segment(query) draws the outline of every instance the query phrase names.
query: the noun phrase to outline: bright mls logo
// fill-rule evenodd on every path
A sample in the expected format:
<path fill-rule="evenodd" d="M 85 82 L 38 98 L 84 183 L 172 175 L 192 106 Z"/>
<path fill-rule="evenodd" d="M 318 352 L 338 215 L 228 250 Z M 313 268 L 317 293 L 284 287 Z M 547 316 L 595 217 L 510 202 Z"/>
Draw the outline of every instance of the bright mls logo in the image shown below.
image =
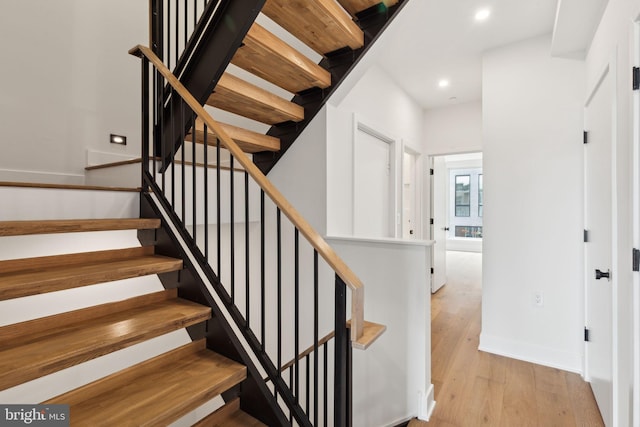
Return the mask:
<path fill-rule="evenodd" d="M 58 427 L 69 427 L 69 405 L 0 405 L 0 427 L 19 426 L 27 426 Z"/>

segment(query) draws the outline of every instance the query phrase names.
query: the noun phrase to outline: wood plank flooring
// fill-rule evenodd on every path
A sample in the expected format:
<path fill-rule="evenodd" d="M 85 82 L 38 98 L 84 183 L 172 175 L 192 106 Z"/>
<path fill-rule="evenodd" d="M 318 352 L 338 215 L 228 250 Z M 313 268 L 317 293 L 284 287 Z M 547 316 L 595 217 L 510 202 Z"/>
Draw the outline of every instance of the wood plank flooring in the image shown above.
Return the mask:
<path fill-rule="evenodd" d="M 478 351 L 479 337 L 481 326 L 481 254 L 457 252 L 448 252 L 448 284 L 432 297 L 432 381 L 435 387 L 436 408 L 430 421 L 426 423 L 414 420 L 408 426 L 461 426 L 604 426 L 589 385 L 579 375 Z"/>

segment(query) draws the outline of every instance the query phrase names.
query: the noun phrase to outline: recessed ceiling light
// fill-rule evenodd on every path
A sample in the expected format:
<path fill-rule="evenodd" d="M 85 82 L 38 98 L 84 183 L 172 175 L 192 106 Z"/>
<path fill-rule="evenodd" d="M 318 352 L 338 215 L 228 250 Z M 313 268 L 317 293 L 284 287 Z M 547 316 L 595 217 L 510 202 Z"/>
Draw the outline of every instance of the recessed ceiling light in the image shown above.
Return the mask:
<path fill-rule="evenodd" d="M 475 15 L 475 20 L 478 21 L 482 21 L 487 20 L 491 13 L 489 9 L 481 9 L 477 11 Z"/>
<path fill-rule="evenodd" d="M 449 86 L 450 84 L 449 80 L 443 79 L 438 82 L 438 86 L 441 88 L 445 88 Z"/>

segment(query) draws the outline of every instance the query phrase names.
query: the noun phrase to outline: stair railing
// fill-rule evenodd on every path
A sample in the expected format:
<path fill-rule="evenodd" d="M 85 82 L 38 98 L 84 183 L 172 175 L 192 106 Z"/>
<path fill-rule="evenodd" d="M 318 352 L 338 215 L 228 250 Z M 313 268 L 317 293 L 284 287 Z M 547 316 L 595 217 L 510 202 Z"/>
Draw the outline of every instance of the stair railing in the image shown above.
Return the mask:
<path fill-rule="evenodd" d="M 153 192 L 190 248 L 216 292 L 220 296 L 266 374 L 276 400 L 293 424 L 346 426 L 351 424 L 351 348 L 365 348 L 371 341 L 371 329 L 381 334 L 384 328 L 368 328 L 365 335 L 363 284 L 325 241 L 293 207 L 241 149 L 149 48 L 139 45 L 129 52 L 142 59 L 142 183 L 143 191 Z M 189 151 L 183 143 L 179 149 L 157 140 L 168 137 L 157 129 L 179 128 L 182 140 L 193 141 Z M 176 159 L 167 167 L 161 168 L 150 153 L 153 146 L 163 147 L 162 158 Z M 350 321 L 347 321 L 347 298 L 351 300 Z M 167 112 L 179 104 L 179 110 Z"/>

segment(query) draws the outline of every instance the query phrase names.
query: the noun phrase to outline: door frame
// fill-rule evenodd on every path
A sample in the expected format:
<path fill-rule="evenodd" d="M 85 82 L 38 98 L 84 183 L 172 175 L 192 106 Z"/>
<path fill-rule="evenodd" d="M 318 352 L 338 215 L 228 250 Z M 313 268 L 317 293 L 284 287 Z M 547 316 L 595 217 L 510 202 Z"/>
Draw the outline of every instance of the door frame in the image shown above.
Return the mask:
<path fill-rule="evenodd" d="M 385 132 L 377 127 L 370 124 L 360 116 L 354 113 L 353 118 L 353 134 L 352 139 L 353 161 L 352 192 L 353 196 L 352 201 L 352 232 L 355 232 L 356 216 L 356 178 L 358 171 L 358 147 L 357 149 L 358 132 L 361 131 L 388 144 L 389 144 L 389 211 L 389 219 L 388 230 L 392 238 L 397 238 L 402 226 L 398 212 L 398 170 L 397 161 L 398 139 Z"/>
<path fill-rule="evenodd" d="M 613 425 L 617 425 L 619 415 L 617 410 L 620 399 L 619 380 L 618 376 L 620 355 L 618 331 L 619 309 L 617 289 L 619 285 L 617 270 L 619 266 L 618 206 L 617 181 L 617 162 L 616 157 L 618 149 L 617 106 L 618 102 L 617 49 L 614 49 L 608 60 L 604 65 L 596 81 L 587 93 L 586 100 L 584 104 L 584 115 L 586 119 L 586 110 L 606 77 L 611 78 L 611 183 L 611 268 L 613 272 L 609 286 L 612 288 L 611 304 L 612 328 L 611 334 L 612 342 L 611 354 L 612 402 L 612 419 Z M 591 276 L 592 272 L 587 270 L 586 253 L 587 247 L 585 244 L 583 252 L 583 269 L 584 273 L 582 290 L 584 324 L 588 326 L 588 298 L 586 290 L 587 282 Z M 583 229 L 586 222 L 586 208 L 585 204 L 587 188 L 586 152 L 583 152 Z M 590 381 L 590 375 L 588 367 L 588 343 L 584 341 L 583 350 L 583 376 L 586 381 Z M 585 120 L 584 130 L 589 130 Z"/>
<path fill-rule="evenodd" d="M 400 198 L 400 208 L 401 222 L 399 232 L 399 237 L 403 237 L 404 229 L 403 231 L 404 221 L 404 200 L 403 196 L 404 192 L 404 154 L 406 153 L 415 157 L 414 183 L 415 183 L 414 195 L 415 207 L 415 226 L 414 239 L 423 239 L 423 205 L 423 181 L 421 178 L 423 175 L 423 158 L 422 154 L 410 145 L 404 138 L 402 142 L 401 159 L 401 170 L 399 182 L 400 188 L 399 192 Z"/>

